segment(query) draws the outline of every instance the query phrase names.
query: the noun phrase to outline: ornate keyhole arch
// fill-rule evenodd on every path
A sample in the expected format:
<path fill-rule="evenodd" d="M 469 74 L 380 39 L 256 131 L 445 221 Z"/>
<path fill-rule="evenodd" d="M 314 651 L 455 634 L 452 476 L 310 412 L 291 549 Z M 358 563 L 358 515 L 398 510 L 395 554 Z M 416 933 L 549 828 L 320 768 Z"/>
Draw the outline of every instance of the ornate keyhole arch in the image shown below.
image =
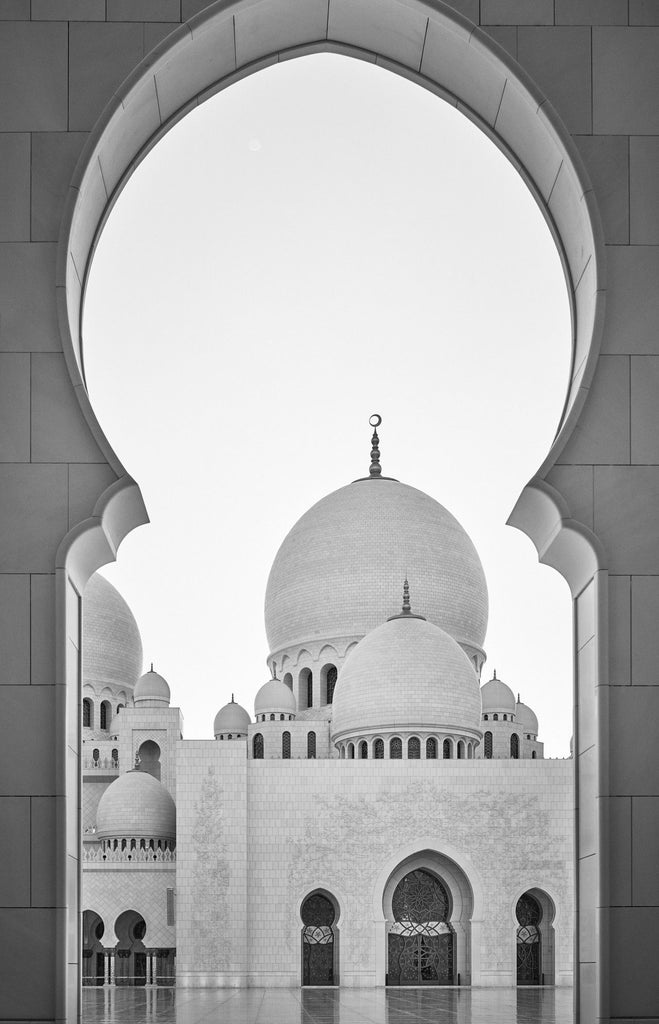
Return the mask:
<path fill-rule="evenodd" d="M 559 429 L 548 457 L 522 495 L 509 521 L 532 537 L 542 560 L 560 569 L 576 596 L 604 565 L 601 550 L 586 528 L 570 519 L 566 503 L 543 479 L 571 435 L 591 381 L 598 355 L 604 290 L 599 222 L 587 176 L 566 129 L 529 77 L 485 34 L 437 0 L 400 3 L 382 0 L 377 10 L 366 0 L 352 0 L 349 18 L 334 1 L 301 7 L 279 0 L 227 2 L 213 4 L 172 34 L 133 72 L 112 99 L 90 137 L 71 182 L 59 248 L 57 275 L 58 308 L 63 347 L 71 379 L 87 425 L 117 478 L 98 499 L 93 515 L 65 536 L 58 552 L 58 641 L 63 652 L 67 636 L 75 643 L 80 627 L 80 594 L 92 571 L 115 558 L 117 548 L 127 533 L 148 520 L 138 485 L 126 473 L 100 428 L 86 393 L 80 325 L 85 284 L 96 241 L 115 200 L 136 165 L 165 132 L 191 108 L 238 79 L 274 62 L 324 50 L 372 61 L 443 97 L 476 123 L 513 162 L 537 200 L 552 231 L 563 262 L 573 314 L 573 353 L 571 381 Z M 77 669 L 64 653 L 57 663 L 58 683 L 75 678 Z M 61 858 L 60 890 L 73 891 L 66 874 L 77 870 L 73 858 Z M 68 781 L 71 800 L 62 804 L 64 816 L 78 805 L 75 776 Z M 58 978 L 67 976 L 65 960 L 57 963 Z M 69 920 L 63 911 L 59 931 L 64 936 Z M 78 699 L 69 691 L 66 703 Z M 606 600 L 601 586 L 598 600 Z"/>

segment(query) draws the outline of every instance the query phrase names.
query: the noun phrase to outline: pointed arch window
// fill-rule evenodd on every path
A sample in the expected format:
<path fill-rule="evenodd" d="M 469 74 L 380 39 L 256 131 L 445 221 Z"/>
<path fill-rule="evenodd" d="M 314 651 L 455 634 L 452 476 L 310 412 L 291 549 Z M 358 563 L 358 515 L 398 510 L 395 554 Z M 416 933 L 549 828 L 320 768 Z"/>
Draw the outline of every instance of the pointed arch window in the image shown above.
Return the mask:
<path fill-rule="evenodd" d="M 326 681 L 327 704 L 333 704 L 333 697 L 337 681 L 338 673 L 336 666 L 330 666 L 327 672 Z"/>
<path fill-rule="evenodd" d="M 374 741 L 373 750 L 373 757 L 376 759 L 384 759 L 384 742 L 380 737 Z"/>
<path fill-rule="evenodd" d="M 108 730 L 110 725 L 111 707 L 109 701 L 105 700 L 101 702 L 100 713 L 100 728 L 103 730 Z"/>
<path fill-rule="evenodd" d="M 484 735 L 484 757 L 487 759 L 491 759 L 493 755 L 493 747 L 492 732 L 486 731 Z"/>
<path fill-rule="evenodd" d="M 452 755 L 452 747 L 451 742 L 448 738 L 443 741 L 443 759 L 451 759 Z"/>
<path fill-rule="evenodd" d="M 289 731 L 284 731 L 282 735 L 282 759 L 290 759 L 291 755 L 291 735 Z"/>
<path fill-rule="evenodd" d="M 263 734 L 258 733 L 253 736 L 253 759 L 264 759 L 264 747 Z"/>
<path fill-rule="evenodd" d="M 307 757 L 310 759 L 316 759 L 316 733 L 312 731 L 307 734 Z"/>
<path fill-rule="evenodd" d="M 390 742 L 390 759 L 402 759 L 402 742 L 401 738 L 397 737 L 393 737 Z"/>
<path fill-rule="evenodd" d="M 434 737 L 429 737 L 426 742 L 426 759 L 437 759 L 437 741 Z"/>
<path fill-rule="evenodd" d="M 510 744 L 510 757 L 513 759 L 519 759 L 519 736 L 515 733 L 511 735 Z"/>
<path fill-rule="evenodd" d="M 420 739 L 417 737 L 411 737 L 408 741 L 408 759 L 420 759 L 421 751 Z"/>

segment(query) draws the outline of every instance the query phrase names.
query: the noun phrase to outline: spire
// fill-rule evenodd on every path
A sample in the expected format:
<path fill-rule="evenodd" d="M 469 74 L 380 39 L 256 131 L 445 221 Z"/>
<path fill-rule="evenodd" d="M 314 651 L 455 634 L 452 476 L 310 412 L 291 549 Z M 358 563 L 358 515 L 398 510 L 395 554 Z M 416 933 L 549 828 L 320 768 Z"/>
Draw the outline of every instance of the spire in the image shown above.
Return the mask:
<path fill-rule="evenodd" d="M 406 575 L 403 587 L 403 597 L 402 614 L 410 614 L 411 612 L 410 598 L 409 587 L 409 583 Z"/>
<path fill-rule="evenodd" d="M 369 473 L 370 477 L 381 477 L 379 442 L 379 437 L 377 431 L 377 427 L 382 423 L 382 417 L 378 414 L 372 414 L 369 419 L 369 423 L 374 429 L 371 441 L 372 445 L 371 452 L 371 463 L 369 469 Z"/>
<path fill-rule="evenodd" d="M 355 482 L 360 482 L 368 480 L 384 480 L 397 482 L 395 478 L 383 476 L 380 464 L 379 436 L 376 428 L 382 423 L 382 417 L 378 414 L 372 414 L 369 418 L 369 424 L 374 428 L 371 440 L 371 460 L 368 476 L 359 478 Z"/>
<path fill-rule="evenodd" d="M 411 618 L 425 620 L 426 617 L 412 613 L 410 599 L 409 583 L 406 575 L 403 586 L 403 600 L 402 609 L 400 613 L 389 617 L 387 621 L 391 621 L 395 619 L 404 618 Z"/>

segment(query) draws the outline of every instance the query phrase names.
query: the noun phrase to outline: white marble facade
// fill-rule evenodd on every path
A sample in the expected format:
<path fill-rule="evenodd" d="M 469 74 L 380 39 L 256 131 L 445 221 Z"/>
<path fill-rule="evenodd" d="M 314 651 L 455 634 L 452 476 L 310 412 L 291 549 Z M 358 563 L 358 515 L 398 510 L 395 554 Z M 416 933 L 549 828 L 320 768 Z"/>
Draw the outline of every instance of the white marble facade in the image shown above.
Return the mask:
<path fill-rule="evenodd" d="M 104 680 L 97 666 L 90 698 L 108 688 L 126 704 L 108 720 L 106 736 L 95 721 L 85 729 L 86 801 L 83 908 L 104 921 L 104 956 L 130 958 L 133 984 L 170 982 L 169 974 L 154 978 L 144 959 L 176 955 L 176 983 L 185 987 L 283 987 L 325 983 L 357 988 L 413 982 L 428 933 L 434 983 L 502 987 L 531 982 L 518 965 L 523 922 L 518 901 L 530 898 L 537 911 L 532 984 L 572 984 L 574 855 L 573 761 L 544 759 L 536 716 L 497 676 L 480 686 L 489 599 L 477 551 L 458 522 L 432 498 L 395 480 L 380 478 L 376 456 L 367 477 L 322 499 L 295 525 L 280 547 L 271 575 L 265 612 L 273 676 L 256 692 L 253 717 L 232 700 L 220 709 L 213 724 L 214 740 L 183 740 L 181 712 L 169 706 L 169 686 L 153 668 L 136 680 L 133 661 L 126 661 L 123 678 Z M 399 910 L 398 895 L 421 871 L 421 883 L 441 892 L 432 917 Z M 109 662 L 116 667 L 124 630 L 127 648 L 138 650 L 139 633 L 129 611 L 114 592 L 108 604 L 120 611 L 121 629 L 108 629 Z M 316 894 L 333 919 L 320 934 L 330 951 L 309 952 L 307 900 Z M 106 618 L 98 608 L 88 619 L 99 661 Z M 397 564 L 407 555 L 409 577 L 421 579 L 418 607 Z M 88 601 L 104 605 L 109 583 L 89 589 Z M 128 938 L 112 922 L 132 911 Z M 325 956 L 324 975 L 309 968 L 313 955 Z M 364 609 L 364 592 L 373 600 L 375 612 Z"/>

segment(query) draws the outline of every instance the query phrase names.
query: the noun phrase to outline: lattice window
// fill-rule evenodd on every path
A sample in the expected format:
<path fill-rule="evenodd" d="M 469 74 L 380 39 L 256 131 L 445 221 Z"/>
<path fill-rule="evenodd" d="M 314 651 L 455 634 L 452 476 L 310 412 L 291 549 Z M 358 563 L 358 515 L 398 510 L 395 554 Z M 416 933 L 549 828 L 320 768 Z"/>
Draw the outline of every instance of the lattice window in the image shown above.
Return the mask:
<path fill-rule="evenodd" d="M 359 743 L 359 753 L 360 759 L 368 759 L 368 742 L 364 740 Z"/>
<path fill-rule="evenodd" d="M 258 733 L 253 736 L 253 759 L 264 759 L 264 747 L 263 734 Z"/>
<path fill-rule="evenodd" d="M 519 759 L 519 736 L 516 734 L 512 734 L 510 740 L 510 757 L 513 759 Z"/>
<path fill-rule="evenodd" d="M 307 738 L 307 757 L 311 759 L 316 758 L 316 733 L 312 731 L 308 733 Z"/>
<path fill-rule="evenodd" d="M 284 731 L 282 735 L 282 758 L 286 759 L 290 759 L 291 755 L 291 735 L 289 731 Z"/>
<path fill-rule="evenodd" d="M 375 759 L 384 759 L 384 742 L 380 737 L 374 741 L 373 751 L 373 755 Z"/>
<path fill-rule="evenodd" d="M 411 737 L 408 741 L 408 759 L 420 759 L 421 753 L 421 747 L 419 737 Z"/>
<path fill-rule="evenodd" d="M 401 738 L 397 737 L 393 737 L 390 741 L 390 759 L 402 759 L 402 742 Z"/>
<path fill-rule="evenodd" d="M 437 740 L 432 737 L 427 739 L 426 744 L 426 759 L 437 759 Z"/>
<path fill-rule="evenodd" d="M 452 756 L 452 747 L 450 739 L 445 739 L 443 743 L 443 759 L 450 759 Z"/>
<path fill-rule="evenodd" d="M 493 755 L 493 740 L 492 733 L 488 730 L 484 735 L 484 757 L 487 759 L 491 759 Z"/>
<path fill-rule="evenodd" d="M 83 727 L 92 727 L 92 701 L 87 698 L 83 700 Z"/>

